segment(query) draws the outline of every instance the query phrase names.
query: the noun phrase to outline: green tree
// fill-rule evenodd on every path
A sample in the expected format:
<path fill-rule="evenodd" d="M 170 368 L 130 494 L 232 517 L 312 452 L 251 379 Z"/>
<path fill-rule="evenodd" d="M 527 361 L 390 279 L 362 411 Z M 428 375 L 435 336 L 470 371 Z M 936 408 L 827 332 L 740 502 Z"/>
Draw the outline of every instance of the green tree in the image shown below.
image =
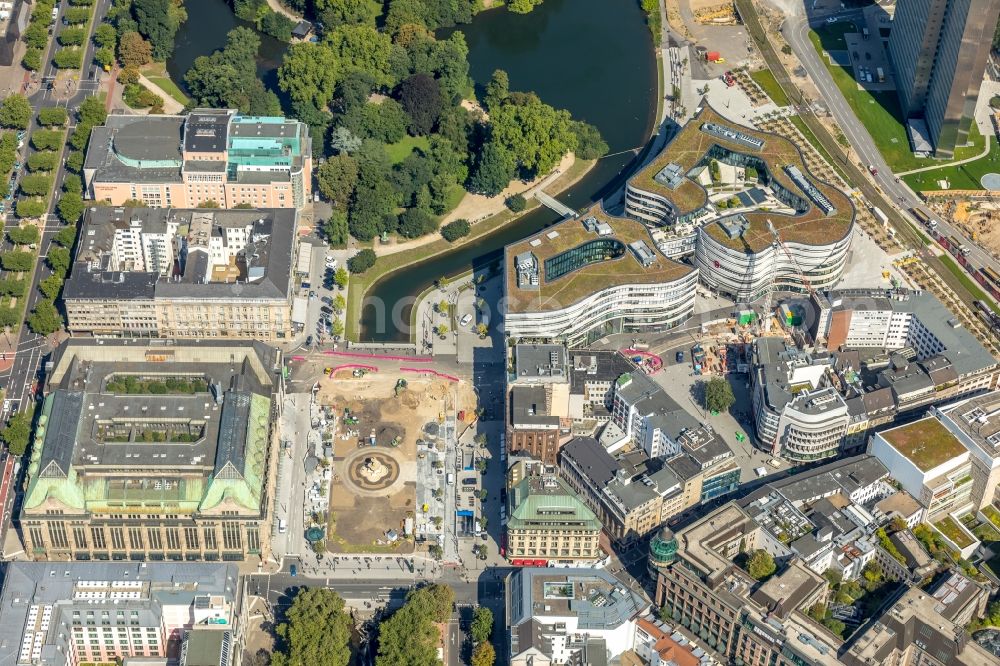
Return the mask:
<path fill-rule="evenodd" d="M 91 127 L 101 125 L 106 121 L 107 113 L 104 103 L 98 96 L 93 95 L 86 98 L 80 105 L 78 113 L 80 123 Z"/>
<path fill-rule="evenodd" d="M 496 657 L 494 648 L 492 644 L 488 642 L 481 642 L 474 647 L 471 657 L 471 662 L 472 666 L 493 666 Z"/>
<path fill-rule="evenodd" d="M 349 280 L 349 275 L 347 270 L 343 267 L 339 267 L 336 271 L 334 275 L 334 280 L 339 289 L 343 289 L 347 287 Z"/>
<path fill-rule="evenodd" d="M 78 46 L 83 43 L 86 33 L 85 29 L 82 27 L 66 27 L 59 32 L 58 41 L 61 46 Z"/>
<path fill-rule="evenodd" d="M 750 576 L 758 580 L 762 580 L 772 575 L 776 569 L 776 565 L 772 555 L 763 549 L 758 549 L 752 553 L 747 563 L 747 570 Z"/>
<path fill-rule="evenodd" d="M 333 210 L 330 216 L 323 225 L 323 232 L 330 247 L 345 247 L 349 239 L 349 234 L 347 218 L 346 214 L 341 210 Z"/>
<path fill-rule="evenodd" d="M 372 249 L 366 248 L 361 250 L 347 261 L 348 270 L 352 273 L 358 274 L 363 273 L 369 269 L 375 264 L 377 257 Z"/>
<path fill-rule="evenodd" d="M 64 125 L 67 120 L 67 112 L 65 107 L 58 106 L 54 107 L 49 107 L 41 108 L 38 113 L 38 121 L 40 125 L 48 126 L 59 125 Z"/>
<path fill-rule="evenodd" d="M 404 605 L 380 625 L 378 654 L 375 666 L 399 666 L 405 664 L 437 664 L 437 644 L 440 636 L 434 623 L 445 621 L 451 613 L 454 594 L 449 586 L 431 584 L 410 592 Z"/>
<path fill-rule="evenodd" d="M 325 109 L 333 97 L 338 79 L 339 61 L 335 52 L 328 45 L 304 42 L 291 45 L 286 52 L 281 65 L 278 69 L 278 81 L 281 88 L 295 104 L 307 104 L 317 109 Z"/>
<path fill-rule="evenodd" d="M 18 200 L 16 207 L 17 216 L 23 219 L 42 217 L 45 213 L 47 208 L 47 202 L 39 198 L 23 198 Z"/>
<path fill-rule="evenodd" d="M 58 154 L 54 151 L 36 151 L 29 156 L 27 162 L 28 169 L 33 172 L 42 171 L 52 171 L 56 166 L 58 159 Z"/>
<path fill-rule="evenodd" d="M 79 69 L 82 65 L 82 60 L 83 50 L 76 48 L 62 48 L 56 52 L 52 60 L 53 64 L 60 69 Z"/>
<path fill-rule="evenodd" d="M 63 285 L 63 278 L 57 275 L 51 275 L 40 281 L 39 288 L 47 300 L 54 301 Z"/>
<path fill-rule="evenodd" d="M 152 56 L 154 60 L 161 61 L 166 60 L 173 53 L 175 36 L 181 22 L 186 18 L 182 3 L 171 0 L 132 0 L 132 12 L 138 28 L 138 32 L 148 39 L 152 48 Z"/>
<path fill-rule="evenodd" d="M 26 322 L 29 328 L 36 334 L 46 336 L 56 332 L 61 328 L 62 324 L 61 316 L 52 301 L 47 300 L 43 300 L 38 302 L 34 309 L 27 318 Z"/>
<path fill-rule="evenodd" d="M 371 0 L 314 0 L 314 6 L 317 15 L 327 27 L 332 29 L 345 24 L 360 24 L 374 26 L 376 18 L 380 15 L 382 8 L 381 4 Z"/>
<path fill-rule="evenodd" d="M 0 126 L 12 129 L 27 129 L 30 123 L 33 111 L 31 105 L 26 97 L 20 94 L 11 94 L 6 97 L 0 105 Z"/>
<path fill-rule="evenodd" d="M 74 192 L 78 194 L 82 194 L 82 180 L 79 175 L 72 173 L 67 173 L 64 177 L 62 188 L 64 192 Z"/>
<path fill-rule="evenodd" d="M 27 449 L 30 439 L 33 416 L 32 412 L 29 410 L 16 413 L 8 419 L 7 423 L 4 427 L 0 428 L 0 438 L 7 446 L 10 453 L 19 456 L 24 454 Z"/>
<path fill-rule="evenodd" d="M 71 260 L 69 250 L 65 247 L 50 247 L 46 258 L 47 262 L 54 273 L 64 277 L 68 272 Z"/>
<path fill-rule="evenodd" d="M 390 72 L 390 59 L 393 49 L 390 36 L 380 32 L 372 26 L 364 25 L 340 25 L 327 35 L 326 41 L 331 45 L 338 57 L 345 71 L 356 70 L 369 74 L 378 85 L 391 86 L 394 82 Z"/>
<path fill-rule="evenodd" d="M 524 211 L 527 206 L 527 202 L 524 196 L 520 194 L 516 194 L 507 198 L 505 205 L 513 212 L 518 213 Z"/>
<path fill-rule="evenodd" d="M 115 61 L 115 53 L 114 48 L 109 46 L 110 47 L 101 47 L 96 49 L 94 53 L 94 60 L 103 68 L 108 68 L 112 67 Z"/>
<path fill-rule="evenodd" d="M 504 70 L 498 69 L 493 72 L 490 80 L 485 87 L 484 104 L 488 111 L 498 108 L 506 102 L 510 94 L 508 73 Z"/>
<path fill-rule="evenodd" d="M 436 230 L 437 226 L 437 222 L 426 210 L 419 208 L 409 208 L 402 213 L 399 217 L 398 233 L 407 238 L 416 238 Z"/>
<path fill-rule="evenodd" d="M 545 173 L 552 169 L 567 151 L 576 149 L 577 141 L 569 113 L 564 110 L 558 110 L 541 102 L 535 94 L 527 94 L 516 97 L 512 95 L 506 103 L 490 111 L 490 141 L 506 149 L 522 168 L 535 173 Z"/>
<path fill-rule="evenodd" d="M 452 242 L 469 235 L 471 227 L 468 221 L 463 219 L 458 219 L 442 227 L 441 231 L 442 235 L 447 241 Z"/>
<path fill-rule="evenodd" d="M 152 45 L 147 41 L 137 32 L 125 32 L 118 43 L 118 58 L 124 68 L 138 68 L 152 61 Z"/>
<path fill-rule="evenodd" d="M 202 106 L 237 108 L 244 113 L 255 115 L 281 115 L 280 103 L 273 91 L 268 90 L 257 75 L 255 60 L 260 46 L 260 38 L 251 28 L 237 27 L 228 33 L 225 47 L 209 56 L 197 57 L 185 76 L 185 81 L 193 99 Z"/>
<path fill-rule="evenodd" d="M 705 401 L 705 405 L 708 410 L 714 412 L 726 412 L 735 402 L 735 397 L 731 386 L 725 378 L 719 377 L 714 377 L 705 383 L 704 389 Z"/>
<path fill-rule="evenodd" d="M 577 139 L 575 152 L 577 157 L 588 160 L 600 158 L 607 153 L 609 148 L 596 127 L 588 123 L 580 121 L 572 121 L 571 128 Z"/>
<path fill-rule="evenodd" d="M 333 666 L 347 666 L 352 657 L 349 644 L 353 624 L 342 599 L 335 591 L 321 587 L 301 588 L 286 615 L 286 621 L 277 626 L 277 633 L 284 643 L 284 650 L 272 655 L 272 666 L 302 666 L 306 664 L 321 664 Z"/>
<path fill-rule="evenodd" d="M 414 135 L 425 135 L 430 133 L 436 124 L 443 110 L 445 101 L 443 97 L 439 83 L 430 75 L 423 73 L 417 73 L 404 80 L 400 86 L 399 93 L 400 103 L 410 119 L 410 127 Z"/>
<path fill-rule="evenodd" d="M 342 294 L 337 293 L 332 302 L 332 307 L 334 311 L 338 314 L 342 313 L 346 307 L 346 302 Z"/>
<path fill-rule="evenodd" d="M 514 13 L 523 14 L 530 13 L 534 8 L 542 3 L 542 0 L 508 0 L 507 5 L 508 10 Z"/>
<path fill-rule="evenodd" d="M 38 227 L 32 224 L 12 227 L 7 230 L 7 235 L 11 242 L 16 245 L 29 245 L 38 243 L 40 235 Z"/>
<path fill-rule="evenodd" d="M 47 196 L 50 190 L 52 182 L 50 176 L 39 174 L 33 174 L 22 177 L 19 188 L 23 194 L 30 196 Z"/>
<path fill-rule="evenodd" d="M 489 641 L 493 628 L 494 620 L 492 612 L 488 607 L 482 606 L 477 606 L 474 612 L 470 630 L 470 635 L 475 643 L 480 643 Z"/>
<path fill-rule="evenodd" d="M 289 42 L 292 36 L 292 31 L 297 24 L 283 14 L 274 11 L 270 11 L 263 14 L 256 22 L 258 30 L 280 41 Z"/>
<path fill-rule="evenodd" d="M 85 205 L 79 192 L 75 191 L 66 191 L 61 198 L 57 206 L 58 215 L 62 221 L 68 224 L 72 224 L 79 220 L 85 209 Z"/>
<path fill-rule="evenodd" d="M 68 226 L 61 229 L 53 238 L 53 242 L 67 248 L 71 248 L 75 241 L 77 230 L 75 226 Z"/>
<path fill-rule="evenodd" d="M 101 23 L 95 30 L 93 40 L 98 47 L 105 48 L 109 47 L 113 48 L 116 44 L 117 40 L 117 34 L 113 26 L 108 23 Z"/>
<path fill-rule="evenodd" d="M 338 337 L 343 335 L 344 331 L 344 325 L 342 319 L 337 318 L 332 321 L 331 326 L 331 334 Z"/>
<path fill-rule="evenodd" d="M 316 177 L 320 192 L 336 207 L 342 210 L 346 209 L 357 182 L 359 173 L 357 160 L 346 153 L 329 157 L 317 170 Z"/>
<path fill-rule="evenodd" d="M 482 149 L 476 169 L 470 181 L 470 191 L 482 194 L 490 197 L 499 195 L 507 186 L 514 177 L 516 168 L 514 157 L 508 150 L 493 142 L 489 142 Z"/>
<path fill-rule="evenodd" d="M 64 139 L 64 133 L 59 130 L 36 130 L 31 136 L 30 142 L 36 150 L 58 150 Z"/>

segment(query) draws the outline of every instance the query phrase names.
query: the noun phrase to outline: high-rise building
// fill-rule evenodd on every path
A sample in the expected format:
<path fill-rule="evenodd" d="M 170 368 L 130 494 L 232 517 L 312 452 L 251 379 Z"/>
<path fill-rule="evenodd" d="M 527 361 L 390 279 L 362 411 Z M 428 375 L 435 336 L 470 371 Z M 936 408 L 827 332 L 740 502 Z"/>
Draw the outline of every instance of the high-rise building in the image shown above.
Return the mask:
<path fill-rule="evenodd" d="M 967 141 L 994 31 L 1000 14 L 1000 0 L 908 0 L 897 4 L 889 42 L 889 52 L 904 118 L 923 119 L 937 157 L 952 158 L 956 146 L 964 145 Z"/>

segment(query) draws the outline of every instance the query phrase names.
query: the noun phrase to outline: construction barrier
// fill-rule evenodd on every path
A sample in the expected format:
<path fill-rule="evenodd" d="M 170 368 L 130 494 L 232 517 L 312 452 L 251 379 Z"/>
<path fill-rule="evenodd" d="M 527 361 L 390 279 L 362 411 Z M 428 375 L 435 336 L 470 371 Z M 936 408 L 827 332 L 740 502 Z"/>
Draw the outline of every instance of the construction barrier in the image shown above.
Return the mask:
<path fill-rule="evenodd" d="M 354 358 L 401 361 L 424 363 L 429 363 L 433 361 L 433 358 L 429 356 L 416 356 L 418 357 L 374 354 L 368 354 L 331 350 L 323 350 L 324 355 Z"/>
<path fill-rule="evenodd" d="M 429 368 L 415 368 L 403 367 L 399 369 L 404 372 L 410 372 L 424 374 L 428 374 L 455 382 L 459 382 L 460 378 L 437 371 Z"/>

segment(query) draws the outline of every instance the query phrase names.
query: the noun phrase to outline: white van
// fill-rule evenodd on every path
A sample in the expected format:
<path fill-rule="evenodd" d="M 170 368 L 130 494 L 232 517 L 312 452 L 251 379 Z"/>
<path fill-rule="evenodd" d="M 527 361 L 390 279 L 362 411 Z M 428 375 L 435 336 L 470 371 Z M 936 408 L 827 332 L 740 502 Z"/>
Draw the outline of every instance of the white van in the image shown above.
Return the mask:
<path fill-rule="evenodd" d="M 286 533 L 287 531 L 287 524 L 286 520 L 282 519 L 279 519 L 278 524 L 278 529 L 279 533 Z"/>
<path fill-rule="evenodd" d="M 450 472 L 447 475 L 447 484 L 449 485 L 453 485 L 455 481 L 455 477 L 454 473 Z"/>
<path fill-rule="evenodd" d="M 59 14 L 59 10 L 58 6 L 52 9 L 51 18 L 54 23 L 58 18 Z"/>

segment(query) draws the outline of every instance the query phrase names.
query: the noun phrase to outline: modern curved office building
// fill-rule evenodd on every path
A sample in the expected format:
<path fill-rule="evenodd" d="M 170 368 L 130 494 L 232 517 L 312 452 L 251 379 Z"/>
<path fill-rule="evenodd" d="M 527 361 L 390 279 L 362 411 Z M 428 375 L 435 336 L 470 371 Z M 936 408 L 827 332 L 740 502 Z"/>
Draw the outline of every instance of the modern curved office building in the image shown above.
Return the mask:
<path fill-rule="evenodd" d="M 738 301 L 754 301 L 773 288 L 786 291 L 829 288 L 835 285 L 844 271 L 856 211 L 846 194 L 810 174 L 797 147 L 786 138 L 734 124 L 706 106 L 677 135 L 655 159 L 626 183 L 625 216 L 664 229 L 657 237 L 657 247 L 672 258 L 690 254 L 704 285 Z"/>
<path fill-rule="evenodd" d="M 505 282 L 504 329 L 508 336 L 517 338 L 562 340 L 571 345 L 584 344 L 614 333 L 663 331 L 676 326 L 688 318 L 693 310 L 698 270 L 692 267 L 672 260 L 657 251 L 646 227 L 637 221 L 610 216 L 596 205 L 576 219 L 566 220 L 535 235 L 505 248 Z"/>

